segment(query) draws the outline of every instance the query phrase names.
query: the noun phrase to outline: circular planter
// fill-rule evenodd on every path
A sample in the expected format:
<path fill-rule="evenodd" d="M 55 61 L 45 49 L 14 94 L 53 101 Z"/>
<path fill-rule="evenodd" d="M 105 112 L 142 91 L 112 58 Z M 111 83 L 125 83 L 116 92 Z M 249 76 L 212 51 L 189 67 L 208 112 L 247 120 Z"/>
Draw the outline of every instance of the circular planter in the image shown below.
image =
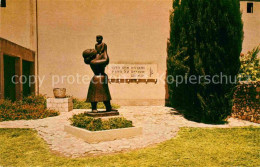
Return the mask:
<path fill-rule="evenodd" d="M 55 99 L 56 98 L 65 98 L 66 96 L 66 88 L 54 88 L 53 91 Z"/>

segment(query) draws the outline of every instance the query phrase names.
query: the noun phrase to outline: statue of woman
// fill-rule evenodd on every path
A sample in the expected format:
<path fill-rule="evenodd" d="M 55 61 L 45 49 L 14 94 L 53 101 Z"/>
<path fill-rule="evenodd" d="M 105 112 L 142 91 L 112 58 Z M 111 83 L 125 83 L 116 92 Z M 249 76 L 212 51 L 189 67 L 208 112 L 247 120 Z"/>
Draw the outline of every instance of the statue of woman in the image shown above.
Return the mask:
<path fill-rule="evenodd" d="M 98 112 L 97 107 L 97 103 L 99 102 L 103 102 L 106 107 L 106 112 L 113 111 L 118 111 L 111 107 L 111 102 L 110 104 L 111 97 L 108 86 L 108 77 L 106 73 L 105 72 L 105 68 L 109 63 L 109 58 L 107 52 L 107 46 L 106 44 L 102 42 L 103 38 L 100 34 L 96 38 L 97 44 L 96 42 L 95 49 L 88 49 L 83 52 L 84 61 L 86 64 L 90 64 L 91 69 L 94 73 L 94 75 L 91 81 L 90 80 L 90 84 L 87 97 L 86 102 L 91 102 L 92 110 L 92 112 Z"/>

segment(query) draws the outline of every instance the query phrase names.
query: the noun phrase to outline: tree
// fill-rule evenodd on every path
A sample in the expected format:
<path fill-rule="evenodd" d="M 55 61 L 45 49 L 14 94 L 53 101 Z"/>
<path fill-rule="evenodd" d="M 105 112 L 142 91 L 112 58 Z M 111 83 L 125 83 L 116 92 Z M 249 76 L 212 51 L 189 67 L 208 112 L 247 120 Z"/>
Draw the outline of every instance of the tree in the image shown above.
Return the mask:
<path fill-rule="evenodd" d="M 174 0 L 173 5 L 173 11 L 170 18 L 170 27 L 171 25 L 170 40 L 171 44 L 168 51 L 167 70 L 168 77 L 174 78 L 173 82 L 168 84 L 171 106 L 183 109 L 186 116 L 190 116 L 197 121 L 208 122 L 218 122 L 223 120 L 232 112 L 232 97 L 234 89 L 236 85 L 230 82 L 229 78 L 234 81 L 239 70 L 240 66 L 240 53 L 242 49 L 243 33 L 243 26 L 241 17 L 239 1 L 235 0 L 180 0 Z M 212 80 L 222 81 L 222 83 L 213 82 L 212 84 Z M 227 76 L 227 78 L 221 80 L 221 76 Z M 180 83 L 181 76 L 184 82 Z"/>

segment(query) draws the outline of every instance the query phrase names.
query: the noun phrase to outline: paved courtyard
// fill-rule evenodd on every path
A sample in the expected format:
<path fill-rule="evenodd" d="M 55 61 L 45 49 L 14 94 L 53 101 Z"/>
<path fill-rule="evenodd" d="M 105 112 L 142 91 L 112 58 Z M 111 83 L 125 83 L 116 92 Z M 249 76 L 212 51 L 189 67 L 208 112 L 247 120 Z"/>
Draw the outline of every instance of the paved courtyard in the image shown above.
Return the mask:
<path fill-rule="evenodd" d="M 143 127 L 143 135 L 128 139 L 123 139 L 92 144 L 87 143 L 84 141 L 64 132 L 64 125 L 68 125 L 70 124 L 68 120 L 73 114 L 81 113 L 85 111 L 89 111 L 91 110 L 76 109 L 71 112 L 62 112 L 59 116 L 36 120 L 24 120 L 0 122 L 0 128 L 32 128 L 36 129 L 38 133 L 47 143 L 52 151 L 61 155 L 71 157 L 78 157 L 86 155 L 100 155 L 131 150 L 145 147 L 159 143 L 170 139 L 176 136 L 180 127 L 213 127 L 226 128 L 240 126 L 248 126 L 252 125 L 256 126 L 260 126 L 259 124 L 249 122 L 232 118 L 228 119 L 228 124 L 222 125 L 211 125 L 193 122 L 186 119 L 173 109 L 168 107 L 158 106 L 124 106 L 119 109 L 120 114 L 128 119 L 133 121 L 134 125 Z"/>

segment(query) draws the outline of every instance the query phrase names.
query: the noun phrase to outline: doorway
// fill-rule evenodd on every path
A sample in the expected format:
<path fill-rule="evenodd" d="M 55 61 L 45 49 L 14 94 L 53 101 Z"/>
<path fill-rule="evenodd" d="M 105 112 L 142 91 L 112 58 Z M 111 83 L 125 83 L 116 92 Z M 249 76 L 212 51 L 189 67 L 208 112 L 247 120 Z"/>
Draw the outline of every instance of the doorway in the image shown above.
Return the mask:
<path fill-rule="evenodd" d="M 11 56 L 4 55 L 4 87 L 4 98 L 7 99 L 14 101 L 16 98 L 16 91 L 15 84 L 12 80 L 14 75 L 15 75 L 15 57 L 11 57 Z"/>
<path fill-rule="evenodd" d="M 22 70 L 23 78 L 23 96 L 28 96 L 32 94 L 33 93 L 32 90 L 32 85 L 33 87 L 32 83 L 30 83 L 29 79 L 32 74 L 33 76 L 32 71 L 32 67 L 33 63 L 28 61 L 23 60 L 23 64 L 22 62 L 23 66 L 22 68 L 23 72 Z"/>

